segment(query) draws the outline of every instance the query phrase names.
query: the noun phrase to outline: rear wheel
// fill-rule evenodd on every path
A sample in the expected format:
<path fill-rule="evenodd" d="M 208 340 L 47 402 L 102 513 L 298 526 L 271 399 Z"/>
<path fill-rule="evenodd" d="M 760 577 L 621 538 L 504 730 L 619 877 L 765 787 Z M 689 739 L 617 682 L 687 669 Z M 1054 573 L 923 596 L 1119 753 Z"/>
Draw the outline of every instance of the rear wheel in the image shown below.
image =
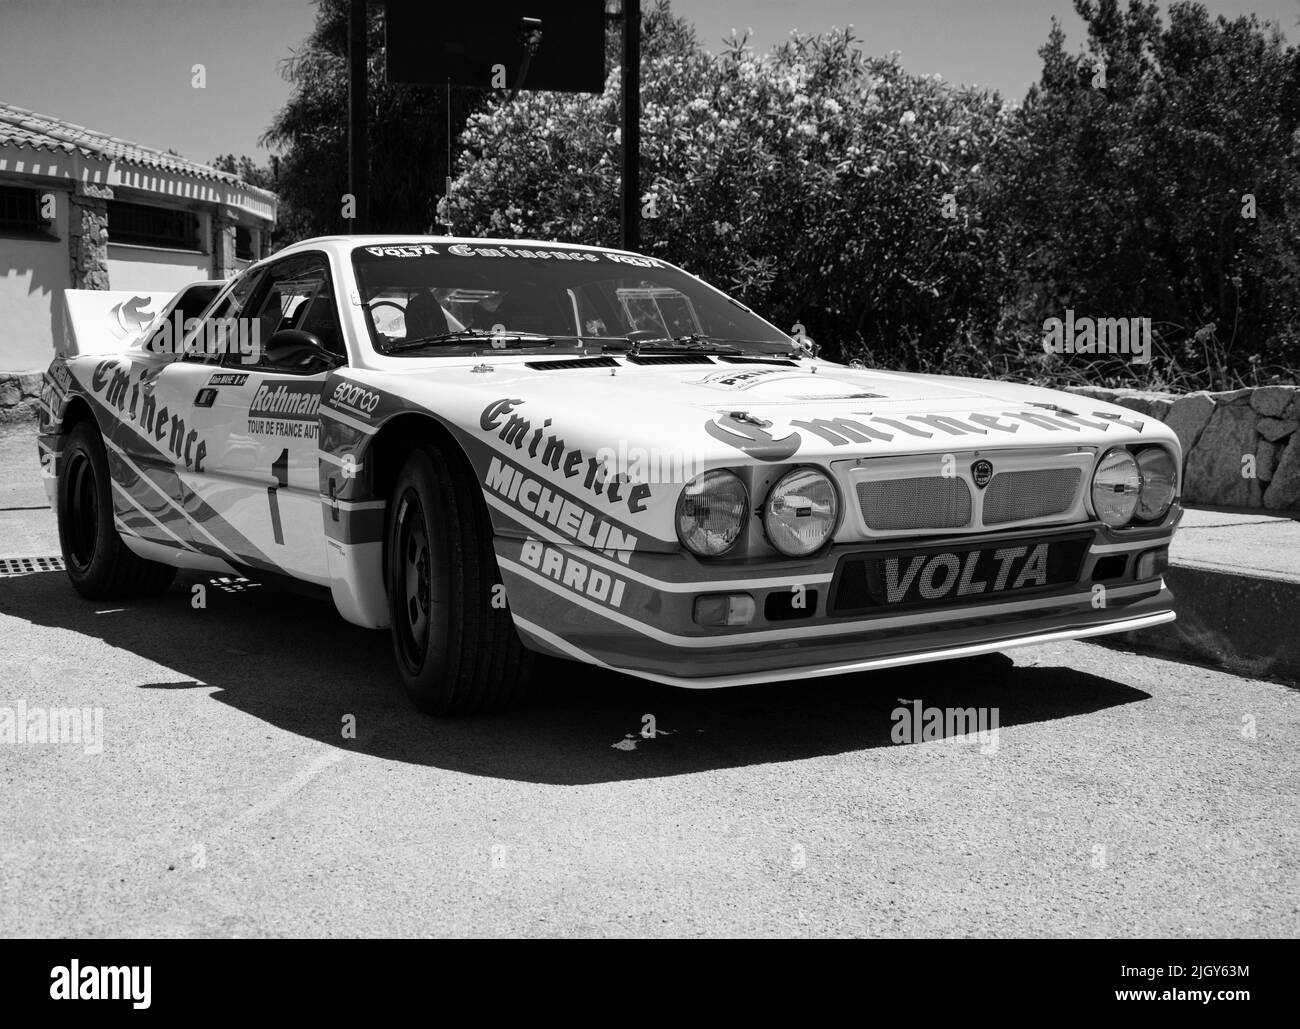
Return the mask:
<path fill-rule="evenodd" d="M 532 670 L 532 655 L 522 645 L 502 597 L 501 580 L 492 544 L 490 519 L 478 485 L 463 462 L 450 459 L 436 446 L 422 446 L 411 453 L 397 480 L 389 506 L 387 534 L 387 587 L 395 656 L 408 696 L 420 710 L 434 714 L 470 713 L 504 708 L 523 692 Z"/>
<path fill-rule="evenodd" d="M 111 481 L 105 448 L 97 429 L 89 422 L 80 422 L 68 434 L 62 451 L 57 491 L 57 515 L 62 553 L 68 576 L 79 593 L 90 599 L 109 599 L 154 595 L 167 590 L 175 576 L 175 568 L 138 557 L 125 546 L 114 525 Z"/>

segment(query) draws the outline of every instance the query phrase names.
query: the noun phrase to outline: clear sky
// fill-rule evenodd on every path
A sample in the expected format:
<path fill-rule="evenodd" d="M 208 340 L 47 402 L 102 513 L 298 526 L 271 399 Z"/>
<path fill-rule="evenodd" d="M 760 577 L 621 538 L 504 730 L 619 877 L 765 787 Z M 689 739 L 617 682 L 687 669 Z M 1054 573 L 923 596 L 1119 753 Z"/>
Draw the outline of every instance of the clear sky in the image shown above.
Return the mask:
<path fill-rule="evenodd" d="M 316 8 L 307 0 L 0 0 L 0 100 L 205 162 L 221 152 L 248 153 L 261 163 L 267 158 L 256 142 L 289 92 L 278 65 L 309 32 Z M 1037 48 L 1045 41 L 1053 14 L 1062 21 L 1072 50 L 1082 42 L 1082 30 L 1069 0 L 674 0 L 674 9 L 694 22 L 704 43 L 715 49 L 732 28 L 751 31 L 751 43 L 765 50 L 795 29 L 810 33 L 851 24 L 869 54 L 900 50 L 903 66 L 917 74 L 941 73 L 949 81 L 986 85 L 1018 99 L 1038 75 Z M 1204 0 L 1211 13 L 1231 15 L 1253 12 L 1280 25 L 1289 40 L 1300 38 L 1298 0 Z M 191 88 L 193 65 L 206 65 L 206 89 Z"/>

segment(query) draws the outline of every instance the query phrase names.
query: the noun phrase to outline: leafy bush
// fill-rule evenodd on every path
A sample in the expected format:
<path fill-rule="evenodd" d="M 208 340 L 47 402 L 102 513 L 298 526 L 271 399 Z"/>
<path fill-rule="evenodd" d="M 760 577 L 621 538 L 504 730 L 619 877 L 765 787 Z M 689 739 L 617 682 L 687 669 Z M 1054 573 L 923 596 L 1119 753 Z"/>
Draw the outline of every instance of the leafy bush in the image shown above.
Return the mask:
<path fill-rule="evenodd" d="M 1200 4 L 1175 3 L 1164 26 L 1153 3 L 1134 2 L 1121 15 L 1117 0 L 1074 0 L 1089 30 L 1086 50 L 1070 55 L 1058 25 L 1043 48 L 1044 74 L 1019 111 L 1015 130 L 990 153 L 989 219 L 1000 228 L 997 249 L 1018 275 L 1001 338 L 1041 339 L 1042 320 L 1071 309 L 1102 317 L 1150 317 L 1157 336 L 1157 357 L 1144 373 L 1147 383 L 1222 387 L 1264 379 L 1295 367 L 1300 319 L 1300 287 L 1296 260 L 1300 226 L 1300 54 L 1253 18 L 1211 20 Z M 1114 362 L 1083 370 L 1093 379 L 1130 380 L 1133 367 Z M 1072 371 L 1058 359 L 1044 364 L 1059 375 Z"/>
<path fill-rule="evenodd" d="M 1074 0 L 1087 29 L 1086 45 L 1073 55 L 1057 25 L 1041 50 L 1043 74 L 1021 105 L 904 72 L 895 57 L 865 57 L 848 31 L 792 38 L 766 55 L 756 54 L 737 38 L 717 56 L 701 48 L 690 25 L 659 0 L 643 14 L 642 248 L 716 282 L 788 330 L 801 323 L 830 356 L 899 368 L 1100 384 L 1218 388 L 1294 378 L 1300 332 L 1300 52 L 1254 17 L 1212 20 L 1198 3 L 1174 3 L 1165 22 L 1149 0 Z M 421 232 L 442 221 L 458 233 L 617 245 L 620 175 L 618 46 L 613 32 L 606 41 L 612 72 L 599 96 L 544 93 L 458 96 L 459 164 L 451 195 L 434 211 L 444 150 L 445 98 L 439 90 L 382 85 L 382 12 L 371 17 L 373 212 L 379 230 Z M 267 136 L 285 150 L 278 180 L 291 235 L 337 231 L 346 164 L 343 0 L 321 0 L 317 30 L 287 67 L 296 91 Z M 1108 358 L 1043 353 L 1044 321 L 1067 310 L 1097 318 L 1151 318 L 1156 356 L 1149 366 Z"/>
<path fill-rule="evenodd" d="M 832 354 L 915 368 L 943 366 L 954 340 L 973 338 L 996 323 L 996 299 L 983 287 L 983 231 L 977 205 L 979 156 L 1010 123 L 995 99 L 906 74 L 894 59 L 865 59 L 848 32 L 796 37 L 767 56 L 756 55 L 739 40 L 717 57 L 702 51 L 691 30 L 661 3 L 647 16 L 643 46 L 642 146 L 643 250 L 682 265 L 729 290 L 788 330 L 798 322 Z M 445 213 L 457 232 L 613 244 L 618 240 L 619 155 L 617 70 L 601 97 L 522 93 L 513 103 L 494 101 L 470 119 L 461 141 L 464 162 Z"/>

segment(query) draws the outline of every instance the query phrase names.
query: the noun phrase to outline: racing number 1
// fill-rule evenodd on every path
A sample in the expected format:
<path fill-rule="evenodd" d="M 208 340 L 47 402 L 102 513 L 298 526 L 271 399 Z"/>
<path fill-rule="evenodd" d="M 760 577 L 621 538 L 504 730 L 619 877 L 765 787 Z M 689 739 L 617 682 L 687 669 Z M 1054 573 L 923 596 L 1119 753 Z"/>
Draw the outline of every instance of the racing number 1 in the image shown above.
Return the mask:
<path fill-rule="evenodd" d="M 288 451 L 286 447 L 281 454 L 271 466 L 271 470 L 276 484 L 267 488 L 273 530 L 274 542 L 279 545 L 283 545 L 284 541 L 277 494 L 278 489 L 287 486 Z"/>

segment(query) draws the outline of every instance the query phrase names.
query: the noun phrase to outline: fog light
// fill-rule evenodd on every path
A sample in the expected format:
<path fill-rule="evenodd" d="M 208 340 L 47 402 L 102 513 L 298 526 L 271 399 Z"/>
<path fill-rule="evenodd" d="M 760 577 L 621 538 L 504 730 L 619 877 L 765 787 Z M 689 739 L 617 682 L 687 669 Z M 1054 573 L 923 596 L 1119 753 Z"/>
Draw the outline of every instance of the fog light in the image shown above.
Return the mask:
<path fill-rule="evenodd" d="M 1135 566 L 1135 579 L 1148 579 L 1162 573 L 1168 566 L 1168 547 L 1143 552 L 1138 557 Z"/>
<path fill-rule="evenodd" d="M 755 602 L 752 596 L 745 594 L 716 594 L 696 597 L 694 607 L 694 621 L 701 626 L 736 626 L 749 624 L 753 619 L 755 612 Z"/>

